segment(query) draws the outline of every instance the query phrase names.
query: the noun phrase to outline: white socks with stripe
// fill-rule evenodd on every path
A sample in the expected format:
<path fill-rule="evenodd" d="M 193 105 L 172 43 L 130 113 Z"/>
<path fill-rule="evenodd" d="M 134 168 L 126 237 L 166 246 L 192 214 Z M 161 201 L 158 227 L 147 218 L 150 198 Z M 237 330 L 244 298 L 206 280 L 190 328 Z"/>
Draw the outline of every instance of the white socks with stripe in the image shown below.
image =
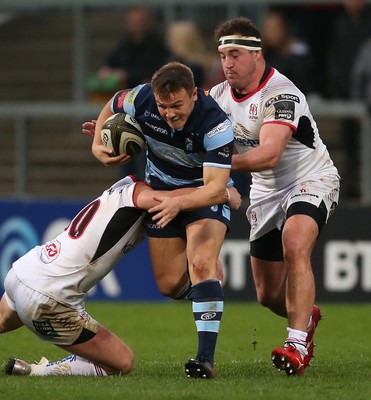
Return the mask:
<path fill-rule="evenodd" d="M 75 355 L 71 355 L 67 357 L 62 359 L 55 362 L 49 363 L 47 359 L 43 357 L 38 364 L 31 364 L 31 371 L 30 375 L 45 375 L 54 376 L 71 375 L 94 376 L 107 376 L 107 373 L 100 367 L 81 357 Z"/>

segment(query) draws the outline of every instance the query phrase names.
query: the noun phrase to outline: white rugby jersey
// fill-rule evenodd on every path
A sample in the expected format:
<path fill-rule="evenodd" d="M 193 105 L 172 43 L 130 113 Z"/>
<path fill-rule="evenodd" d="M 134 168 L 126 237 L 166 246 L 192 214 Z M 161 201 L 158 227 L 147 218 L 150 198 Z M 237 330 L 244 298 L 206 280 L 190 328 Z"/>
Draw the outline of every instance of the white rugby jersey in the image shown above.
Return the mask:
<path fill-rule="evenodd" d="M 248 151 L 252 148 L 259 146 L 259 133 L 263 124 L 275 123 L 289 125 L 294 132 L 282 155 L 280 162 L 275 168 L 259 172 L 252 172 L 252 188 L 265 192 L 275 191 L 303 179 L 317 179 L 322 176 L 338 175 L 338 172 L 332 161 L 326 148 L 321 139 L 315 122 L 310 112 L 305 96 L 290 80 L 273 68 L 267 67 L 264 78 L 256 90 L 239 99 L 235 97 L 229 83 L 225 81 L 213 87 L 210 91 L 211 95 L 232 120 L 234 132 L 235 147 L 239 153 Z"/>
<path fill-rule="evenodd" d="M 110 272 L 123 255 L 135 247 L 144 237 L 142 225 L 145 211 L 135 208 L 133 201 L 133 192 L 136 185 L 131 177 L 124 177 L 99 197 L 90 203 L 76 215 L 64 232 L 59 235 L 53 240 L 41 246 L 36 246 L 12 265 L 20 280 L 29 287 L 73 308 L 81 308 L 87 291 Z"/>

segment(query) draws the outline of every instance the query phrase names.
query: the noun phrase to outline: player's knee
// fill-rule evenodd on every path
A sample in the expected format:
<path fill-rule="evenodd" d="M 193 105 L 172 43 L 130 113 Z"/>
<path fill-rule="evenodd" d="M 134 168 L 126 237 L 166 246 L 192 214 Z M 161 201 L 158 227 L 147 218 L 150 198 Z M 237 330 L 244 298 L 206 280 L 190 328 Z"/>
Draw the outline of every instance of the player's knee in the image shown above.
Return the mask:
<path fill-rule="evenodd" d="M 134 354 L 132 350 L 131 349 L 127 349 L 125 357 L 122 359 L 119 372 L 121 375 L 125 375 L 130 373 L 134 368 Z"/>
<path fill-rule="evenodd" d="M 201 257 L 199 257 L 192 262 L 191 265 L 192 270 L 192 274 L 198 282 L 217 277 L 216 276 L 216 269 L 217 261 L 212 261 L 209 257 L 205 256 Z"/>
<path fill-rule="evenodd" d="M 267 308 L 271 309 L 275 307 L 278 301 L 278 295 L 274 292 L 262 289 L 257 289 L 257 299 L 260 305 Z"/>
<path fill-rule="evenodd" d="M 180 294 L 187 288 L 189 283 L 189 279 L 187 274 L 183 275 L 185 276 L 180 277 L 174 276 L 175 277 L 169 276 L 163 276 L 157 279 L 157 285 L 160 292 L 163 296 L 169 297 L 175 299 L 179 298 Z"/>

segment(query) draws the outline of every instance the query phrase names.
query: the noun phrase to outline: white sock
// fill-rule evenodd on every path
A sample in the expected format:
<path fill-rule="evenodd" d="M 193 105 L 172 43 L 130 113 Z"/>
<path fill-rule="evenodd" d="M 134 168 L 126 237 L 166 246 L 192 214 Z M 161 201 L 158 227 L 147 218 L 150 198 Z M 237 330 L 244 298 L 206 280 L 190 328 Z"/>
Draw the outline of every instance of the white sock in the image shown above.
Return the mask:
<path fill-rule="evenodd" d="M 288 333 L 288 336 L 285 342 L 285 343 L 289 344 L 293 346 L 304 356 L 308 354 L 307 350 L 306 345 L 307 332 L 302 331 L 294 329 L 288 327 L 287 329 Z"/>
<path fill-rule="evenodd" d="M 38 375 L 72 375 L 95 376 L 107 376 L 107 374 L 102 368 L 83 358 L 75 355 L 71 355 L 67 357 L 62 359 L 55 362 L 49 363 L 43 366 L 44 370 L 43 373 L 38 373 Z M 31 375 L 33 375 L 34 365 L 31 365 Z M 37 365 L 36 367 L 42 367 L 42 365 Z M 39 372 L 41 372 L 41 368 L 39 368 Z"/>
<path fill-rule="evenodd" d="M 49 361 L 44 357 L 42 357 L 40 361 L 38 363 L 34 364 L 30 364 L 31 368 L 30 376 L 31 375 L 45 375 L 45 368 Z"/>

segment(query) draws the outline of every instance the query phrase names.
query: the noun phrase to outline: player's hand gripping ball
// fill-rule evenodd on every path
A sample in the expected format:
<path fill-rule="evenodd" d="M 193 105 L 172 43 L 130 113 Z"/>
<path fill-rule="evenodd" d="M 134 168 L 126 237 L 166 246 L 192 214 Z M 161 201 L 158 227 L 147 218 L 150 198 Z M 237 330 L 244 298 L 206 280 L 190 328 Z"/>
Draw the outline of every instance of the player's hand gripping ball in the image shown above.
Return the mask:
<path fill-rule="evenodd" d="M 114 151 L 115 155 L 129 155 L 133 157 L 141 152 L 145 146 L 145 138 L 137 121 L 129 115 L 125 113 L 117 113 L 108 118 L 104 123 L 101 130 L 101 137 L 103 145 Z"/>

